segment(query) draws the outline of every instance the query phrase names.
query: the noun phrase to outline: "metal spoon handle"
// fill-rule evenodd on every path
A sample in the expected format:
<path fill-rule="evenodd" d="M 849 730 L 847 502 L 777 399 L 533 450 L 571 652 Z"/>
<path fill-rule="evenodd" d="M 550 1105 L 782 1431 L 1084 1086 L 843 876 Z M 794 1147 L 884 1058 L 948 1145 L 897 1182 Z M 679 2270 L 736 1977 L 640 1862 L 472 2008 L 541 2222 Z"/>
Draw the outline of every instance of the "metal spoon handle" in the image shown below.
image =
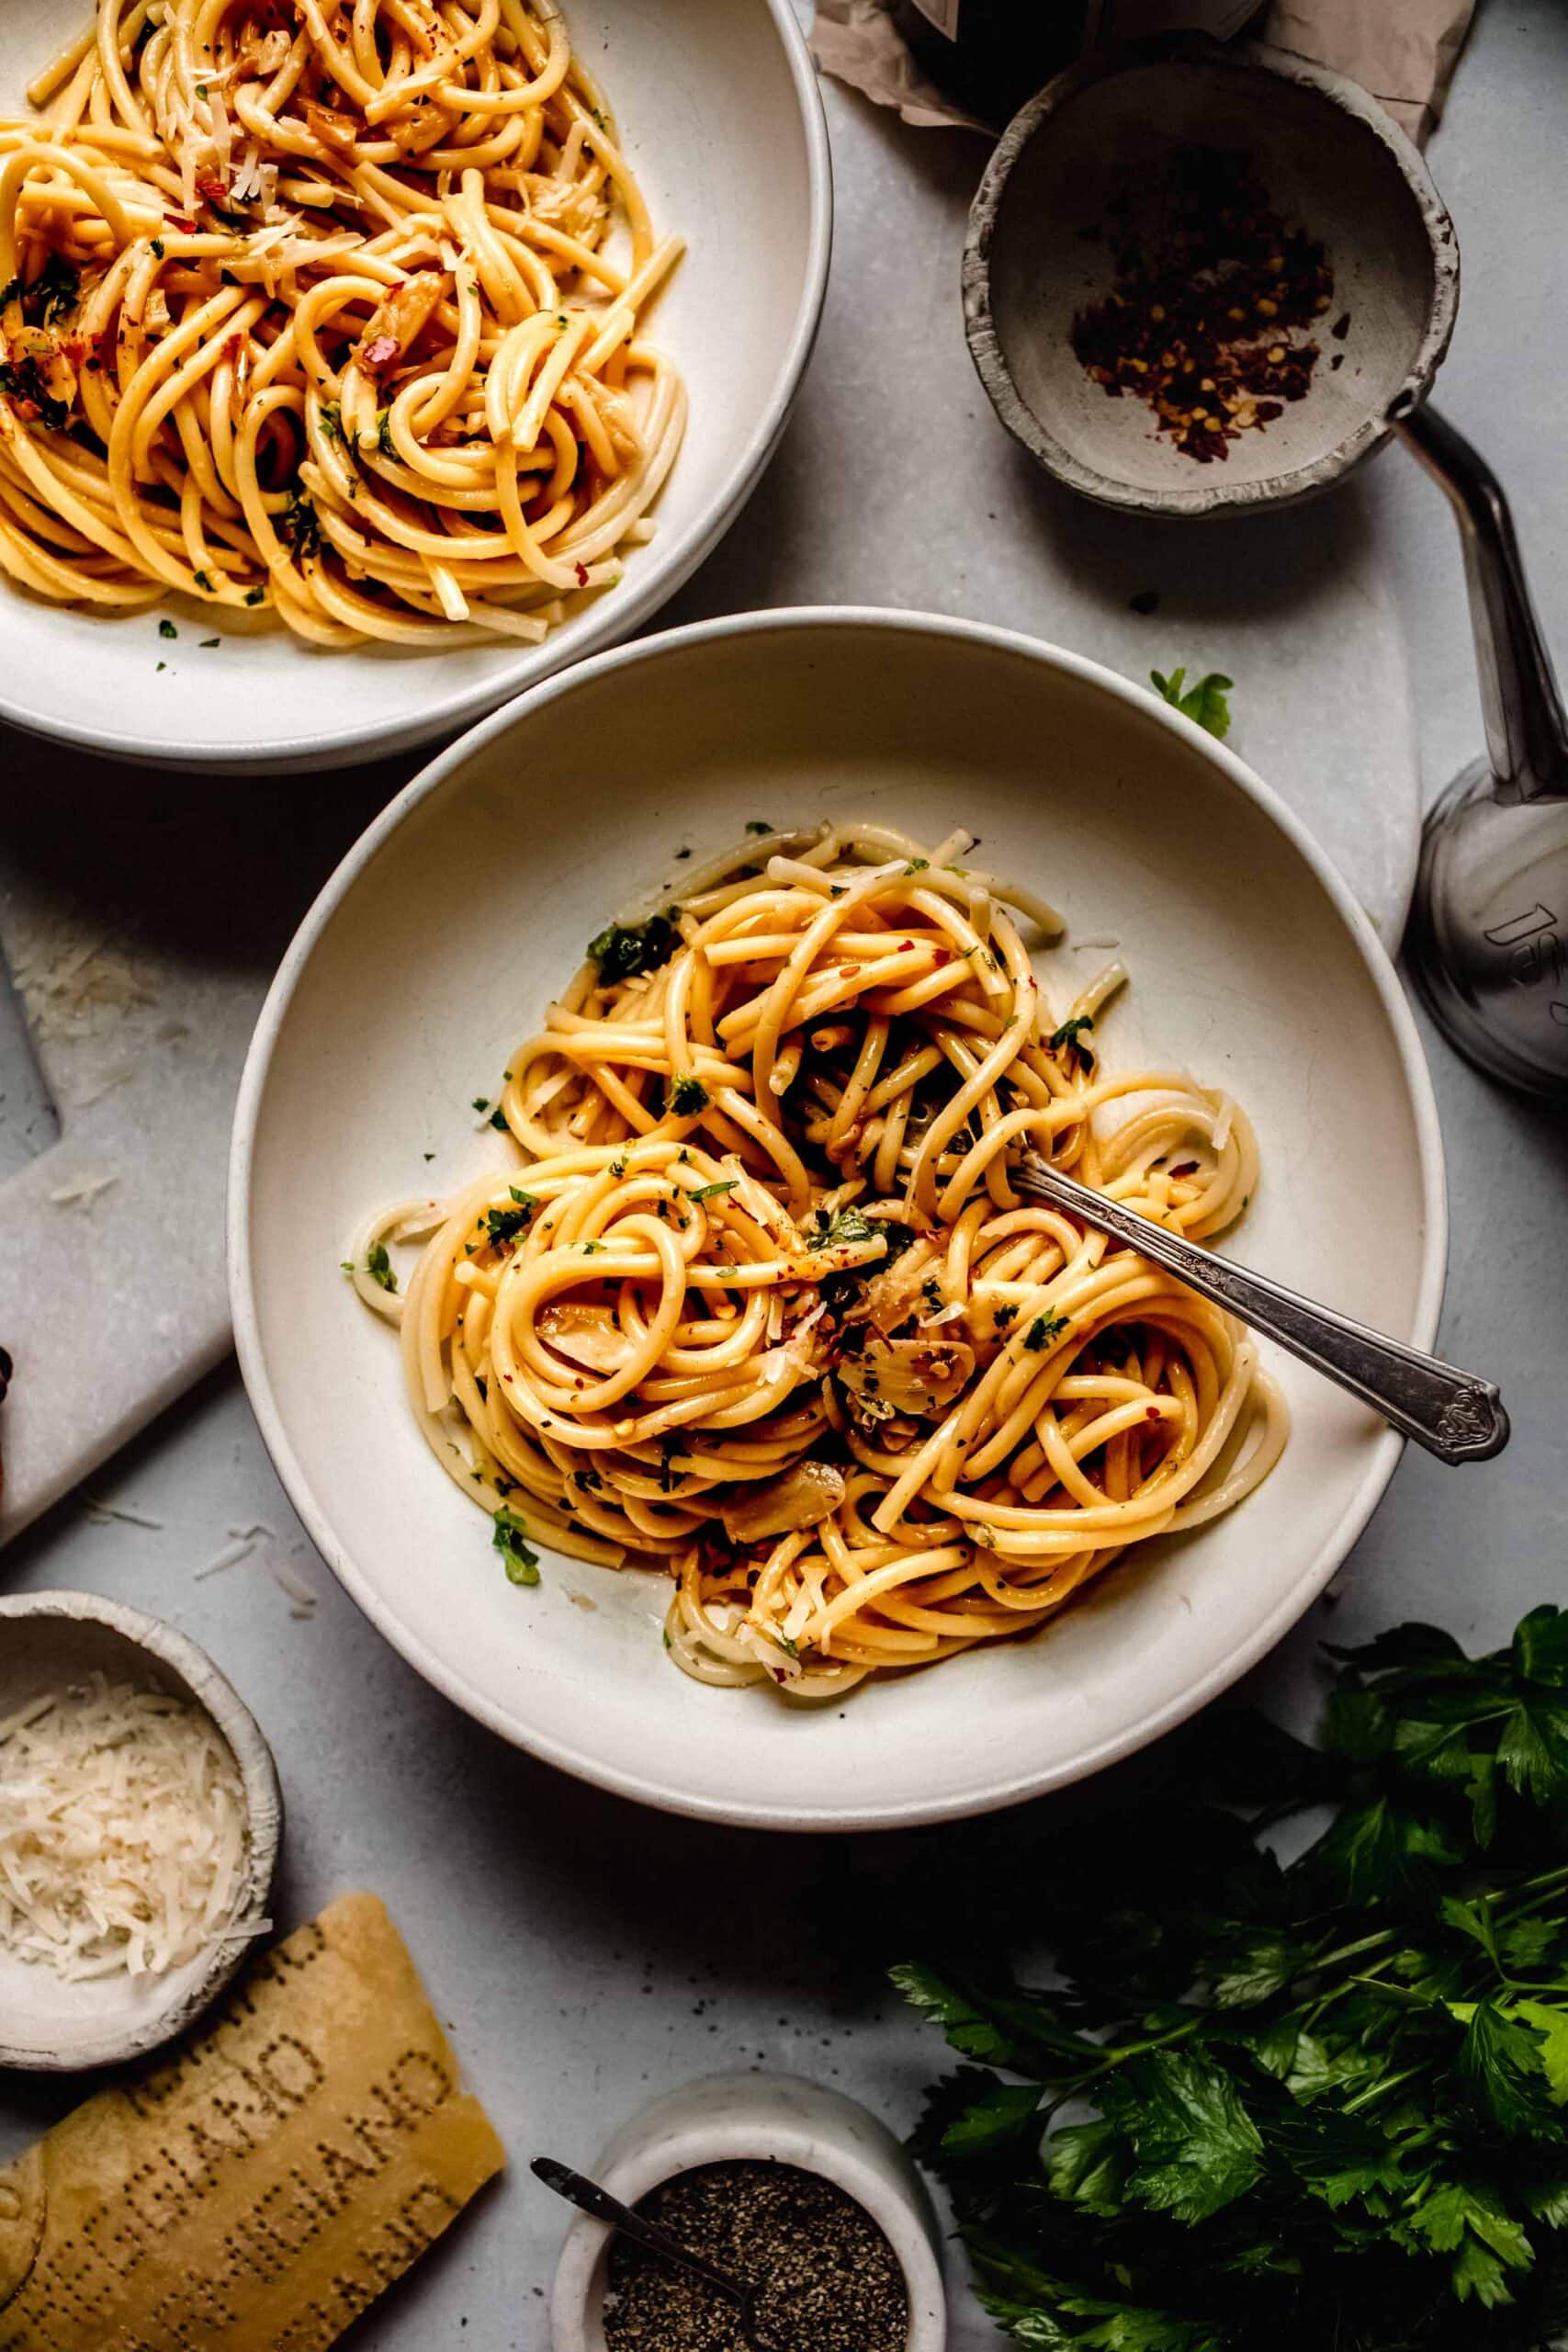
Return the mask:
<path fill-rule="evenodd" d="M 530 2170 L 547 2187 L 588 2214 L 609 2224 L 659 2257 L 698 2277 L 744 2310 L 750 2291 L 584 2176 L 551 2157 L 534 2158 Z"/>
<path fill-rule="evenodd" d="M 1439 1459 L 1450 1464 L 1495 1456 L 1508 1442 L 1509 1422 L 1495 1385 L 1388 1338 L 1229 1260 L 1220 1258 L 1058 1171 L 1030 1153 L 1010 1171 L 1018 1189 L 1052 1203 L 1120 1239 L 1199 1293 L 1263 1333 L 1357 1396 Z"/>

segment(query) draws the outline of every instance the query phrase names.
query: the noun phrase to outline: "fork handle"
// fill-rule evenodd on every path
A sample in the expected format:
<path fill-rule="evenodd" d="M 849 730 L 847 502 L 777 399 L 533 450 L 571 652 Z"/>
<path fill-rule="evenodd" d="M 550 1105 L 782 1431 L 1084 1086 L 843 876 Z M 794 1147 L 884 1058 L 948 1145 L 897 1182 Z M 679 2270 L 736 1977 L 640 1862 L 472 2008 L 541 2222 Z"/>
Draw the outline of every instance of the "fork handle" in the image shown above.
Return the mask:
<path fill-rule="evenodd" d="M 1026 1153 L 1011 1172 L 1017 1186 L 1108 1232 L 1303 1361 L 1377 1411 L 1383 1419 L 1448 1464 L 1487 1459 L 1502 1452 L 1511 1429 L 1496 1385 L 1403 1344 L 1227 1259 L 1220 1258 Z"/>

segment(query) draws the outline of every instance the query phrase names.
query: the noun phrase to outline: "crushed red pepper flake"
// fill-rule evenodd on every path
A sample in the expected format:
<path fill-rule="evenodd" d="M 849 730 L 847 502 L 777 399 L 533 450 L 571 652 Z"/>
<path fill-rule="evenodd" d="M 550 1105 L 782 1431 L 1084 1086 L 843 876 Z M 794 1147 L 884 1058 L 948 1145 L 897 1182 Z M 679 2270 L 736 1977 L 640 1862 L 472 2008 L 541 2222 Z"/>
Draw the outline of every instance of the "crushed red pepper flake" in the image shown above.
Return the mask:
<path fill-rule="evenodd" d="M 1246 155 L 1207 147 L 1179 151 L 1157 183 L 1152 216 L 1146 177 L 1129 182 L 1111 198 L 1103 229 L 1115 265 L 1111 290 L 1074 318 L 1072 347 L 1089 376 L 1113 398 L 1131 392 L 1153 409 L 1157 429 L 1197 462 L 1223 461 L 1243 431 L 1264 429 L 1309 390 L 1320 347 L 1298 331 L 1319 322 L 1333 305 L 1334 277 L 1326 248 L 1302 225 L 1279 214 Z M 1342 341 L 1351 321 L 1346 311 L 1330 331 Z"/>

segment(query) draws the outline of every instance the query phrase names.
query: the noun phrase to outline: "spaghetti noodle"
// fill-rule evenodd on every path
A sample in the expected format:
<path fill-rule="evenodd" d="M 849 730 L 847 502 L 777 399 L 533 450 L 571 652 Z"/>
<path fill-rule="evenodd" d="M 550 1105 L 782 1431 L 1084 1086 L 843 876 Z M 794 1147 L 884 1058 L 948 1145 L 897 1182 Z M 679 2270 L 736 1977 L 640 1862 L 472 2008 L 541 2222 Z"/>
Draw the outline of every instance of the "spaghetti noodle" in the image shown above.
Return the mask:
<path fill-rule="evenodd" d="M 676 454 L 686 412 L 681 378 L 643 331 L 646 311 L 681 248 L 657 236 L 603 96 L 572 49 L 557 0 L 100 0 L 96 20 L 28 90 L 39 118 L 0 122 L 0 569 L 40 597 L 118 612 L 153 605 L 172 590 L 232 611 L 268 606 L 302 638 L 331 648 L 374 640 L 430 650 L 488 634 L 539 642 L 577 598 L 613 584 Z"/>
<path fill-rule="evenodd" d="M 678 1665 L 712 1684 L 771 1680 L 810 1698 L 1034 1627 L 1129 1547 L 1211 1521 L 1260 1483 L 1286 1442 L 1284 1404 L 1241 1327 L 1136 1254 L 1013 1189 L 1009 1156 L 1023 1147 L 1195 1239 L 1227 1227 L 1256 1189 L 1258 1155 L 1246 1114 L 1226 1096 L 1174 1069 L 1108 1073 L 1091 1039 L 1124 970 L 1112 964 L 1057 1021 L 1032 970 L 1022 930 L 1059 933 L 1058 919 L 1023 890 L 962 866 L 965 835 L 929 851 L 878 824 L 840 823 L 751 842 L 696 876 L 682 905 L 601 934 L 570 989 L 512 1060 L 499 1110 L 525 1165 L 476 1181 L 446 1204 L 405 1203 L 381 1213 L 359 1241 L 354 1279 L 366 1303 L 400 1325 L 408 1394 L 439 1461 L 494 1512 L 575 1556 L 665 1568 L 674 1579 L 666 1638 Z M 427 1236 L 405 1295 L 397 1292 L 387 1244 Z"/>

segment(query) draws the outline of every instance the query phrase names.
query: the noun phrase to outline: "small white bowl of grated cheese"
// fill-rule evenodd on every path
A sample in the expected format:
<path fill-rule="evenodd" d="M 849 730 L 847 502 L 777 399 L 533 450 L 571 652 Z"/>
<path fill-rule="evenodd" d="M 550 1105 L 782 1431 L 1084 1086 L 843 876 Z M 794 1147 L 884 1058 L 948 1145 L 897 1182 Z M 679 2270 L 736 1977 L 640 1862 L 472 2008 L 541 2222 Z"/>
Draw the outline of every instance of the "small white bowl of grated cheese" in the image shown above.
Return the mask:
<path fill-rule="evenodd" d="M 176 1630 L 130 1608 L 85 1593 L 45 1592 L 0 1600 L 0 2066 L 70 2072 L 126 2063 L 171 2040 L 210 2004 L 270 1924 L 265 1917 L 281 1835 L 281 1802 L 273 1756 L 255 1721 L 209 1657 Z"/>

